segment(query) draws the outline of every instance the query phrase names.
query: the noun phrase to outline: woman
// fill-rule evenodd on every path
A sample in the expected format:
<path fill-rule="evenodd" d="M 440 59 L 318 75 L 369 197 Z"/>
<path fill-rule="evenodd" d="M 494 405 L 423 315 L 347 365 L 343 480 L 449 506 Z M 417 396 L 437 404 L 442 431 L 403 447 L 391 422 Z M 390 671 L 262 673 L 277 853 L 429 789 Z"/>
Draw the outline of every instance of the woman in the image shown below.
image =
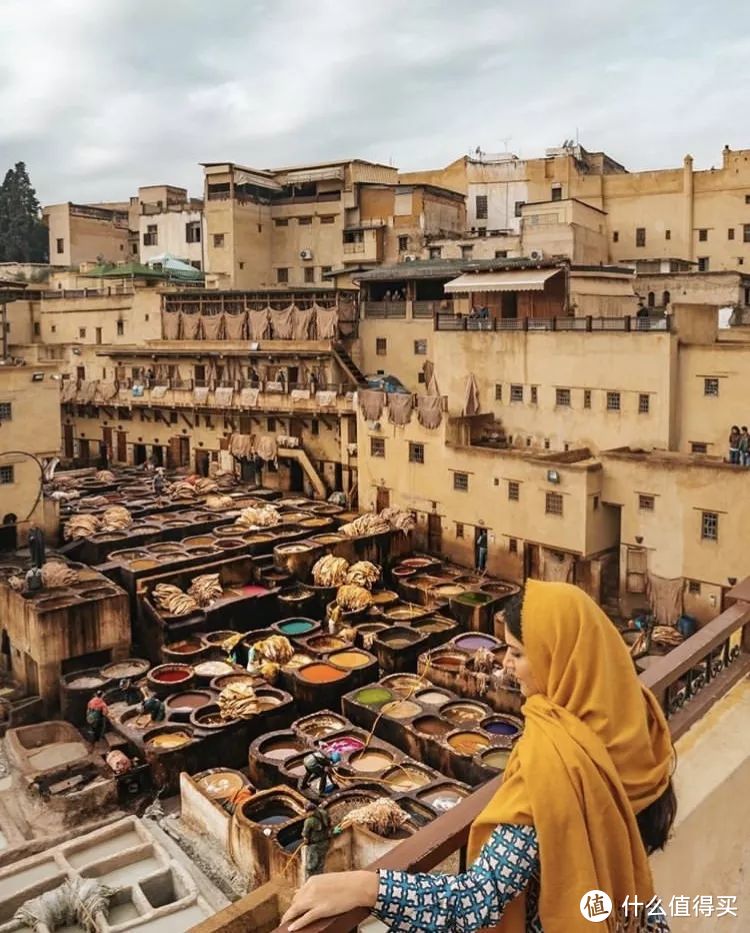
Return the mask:
<path fill-rule="evenodd" d="M 569 584 L 529 581 L 524 598 L 506 608 L 505 630 L 508 647 L 504 665 L 519 681 L 524 697 L 525 730 L 508 762 L 503 785 L 472 827 L 469 843 L 470 871 L 457 876 L 365 871 L 317 876 L 301 887 L 284 919 L 296 931 L 315 920 L 359 906 L 370 908 L 390 929 L 406 933 L 451 930 L 467 933 L 498 925 L 511 933 L 584 933 L 592 928 L 583 913 L 586 892 L 605 891 L 614 903 L 613 915 L 601 929 L 615 930 L 619 906 L 627 899 L 648 903 L 654 895 L 647 854 L 664 846 L 674 818 L 675 800 L 671 784 L 673 753 L 667 722 L 653 695 L 641 687 L 626 646 L 612 623 L 583 591 Z M 669 929 L 663 916 L 648 917 L 642 909 L 634 928 L 662 933 Z M 587 906 L 596 911 L 596 897 Z"/>
<path fill-rule="evenodd" d="M 740 464 L 740 444 L 741 434 L 739 426 L 736 425 L 731 427 L 728 443 L 729 449 L 729 462 L 732 464 Z"/>

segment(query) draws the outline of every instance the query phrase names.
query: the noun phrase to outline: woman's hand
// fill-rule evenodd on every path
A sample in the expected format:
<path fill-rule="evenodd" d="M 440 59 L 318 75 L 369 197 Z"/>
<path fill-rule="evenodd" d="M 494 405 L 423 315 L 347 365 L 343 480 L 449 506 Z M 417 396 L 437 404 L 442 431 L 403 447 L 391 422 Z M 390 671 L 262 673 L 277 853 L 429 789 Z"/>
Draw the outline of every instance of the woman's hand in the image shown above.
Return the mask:
<path fill-rule="evenodd" d="M 282 918 L 282 923 L 288 924 L 290 931 L 301 930 L 312 922 L 343 913 L 358 907 L 373 907 L 377 899 L 379 880 L 377 873 L 368 871 L 348 871 L 313 876 L 298 890 L 289 908 Z"/>

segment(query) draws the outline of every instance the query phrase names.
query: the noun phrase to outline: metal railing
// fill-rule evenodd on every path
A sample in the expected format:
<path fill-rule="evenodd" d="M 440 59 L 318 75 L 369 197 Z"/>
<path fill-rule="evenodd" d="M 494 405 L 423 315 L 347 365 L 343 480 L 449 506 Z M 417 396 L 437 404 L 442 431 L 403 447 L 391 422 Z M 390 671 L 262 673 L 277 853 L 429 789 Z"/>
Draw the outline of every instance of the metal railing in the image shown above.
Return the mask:
<path fill-rule="evenodd" d="M 43 300 L 66 299 L 93 298 L 109 297 L 130 294 L 134 294 L 134 287 L 130 284 L 125 284 L 114 286 L 107 286 L 98 288 L 66 289 L 42 291 L 41 296 Z"/>
<path fill-rule="evenodd" d="M 656 319 L 632 316 L 616 317 L 584 317 L 556 316 L 545 318 L 494 318 L 488 315 L 458 315 L 450 313 L 439 312 L 434 315 L 434 329 L 440 331 L 503 331 L 568 332 L 572 331 L 584 333 L 597 332 L 658 332 L 663 333 L 671 331 L 670 317 Z"/>

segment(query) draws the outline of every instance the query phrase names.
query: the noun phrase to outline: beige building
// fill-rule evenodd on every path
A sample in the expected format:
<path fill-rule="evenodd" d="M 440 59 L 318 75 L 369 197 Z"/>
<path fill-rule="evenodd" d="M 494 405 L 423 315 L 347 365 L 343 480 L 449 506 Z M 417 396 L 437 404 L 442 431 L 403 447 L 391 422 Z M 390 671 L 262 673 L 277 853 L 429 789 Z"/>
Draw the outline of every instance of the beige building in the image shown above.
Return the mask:
<path fill-rule="evenodd" d="M 145 264 L 167 254 L 191 264 L 200 269 L 204 268 L 203 252 L 205 237 L 203 218 L 203 203 L 201 199 L 189 198 L 186 189 L 165 185 L 140 187 L 135 201 L 138 213 L 138 236 L 140 261 Z"/>
<path fill-rule="evenodd" d="M 125 203 L 94 205 L 67 203 L 47 206 L 43 210 L 43 218 L 49 229 L 49 256 L 51 265 L 77 268 L 81 263 L 102 261 L 109 262 L 120 262 L 129 259 L 132 253 L 129 243 L 129 205 Z"/>
<path fill-rule="evenodd" d="M 428 235 L 449 232 L 461 233 L 465 228 L 464 198 L 455 192 L 430 185 L 398 185 L 398 172 L 393 167 L 358 160 L 264 171 L 227 163 L 205 164 L 206 271 L 208 284 L 221 288 L 256 289 L 350 286 L 352 274 L 388 261 L 419 255 Z"/>

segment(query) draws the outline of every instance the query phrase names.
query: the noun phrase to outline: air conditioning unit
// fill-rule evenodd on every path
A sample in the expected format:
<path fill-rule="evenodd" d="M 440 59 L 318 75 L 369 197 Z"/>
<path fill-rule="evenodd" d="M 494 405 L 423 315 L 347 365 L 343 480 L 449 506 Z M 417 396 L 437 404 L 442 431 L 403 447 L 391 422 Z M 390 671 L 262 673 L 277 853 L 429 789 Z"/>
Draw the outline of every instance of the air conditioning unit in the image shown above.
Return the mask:
<path fill-rule="evenodd" d="M 404 256 L 404 261 L 407 262 L 413 262 L 418 260 L 418 256 L 414 254 L 408 254 Z"/>
<path fill-rule="evenodd" d="M 534 261 L 540 261 L 544 259 L 544 254 L 542 250 L 538 249 L 532 249 L 529 254 L 529 258 Z"/>
<path fill-rule="evenodd" d="M 372 421 L 367 423 L 368 429 L 372 431 L 379 431 L 381 427 L 380 421 Z"/>
<path fill-rule="evenodd" d="M 300 251 L 299 255 L 302 260 L 310 260 L 313 258 L 313 254 L 311 250 L 307 249 L 304 249 Z"/>

